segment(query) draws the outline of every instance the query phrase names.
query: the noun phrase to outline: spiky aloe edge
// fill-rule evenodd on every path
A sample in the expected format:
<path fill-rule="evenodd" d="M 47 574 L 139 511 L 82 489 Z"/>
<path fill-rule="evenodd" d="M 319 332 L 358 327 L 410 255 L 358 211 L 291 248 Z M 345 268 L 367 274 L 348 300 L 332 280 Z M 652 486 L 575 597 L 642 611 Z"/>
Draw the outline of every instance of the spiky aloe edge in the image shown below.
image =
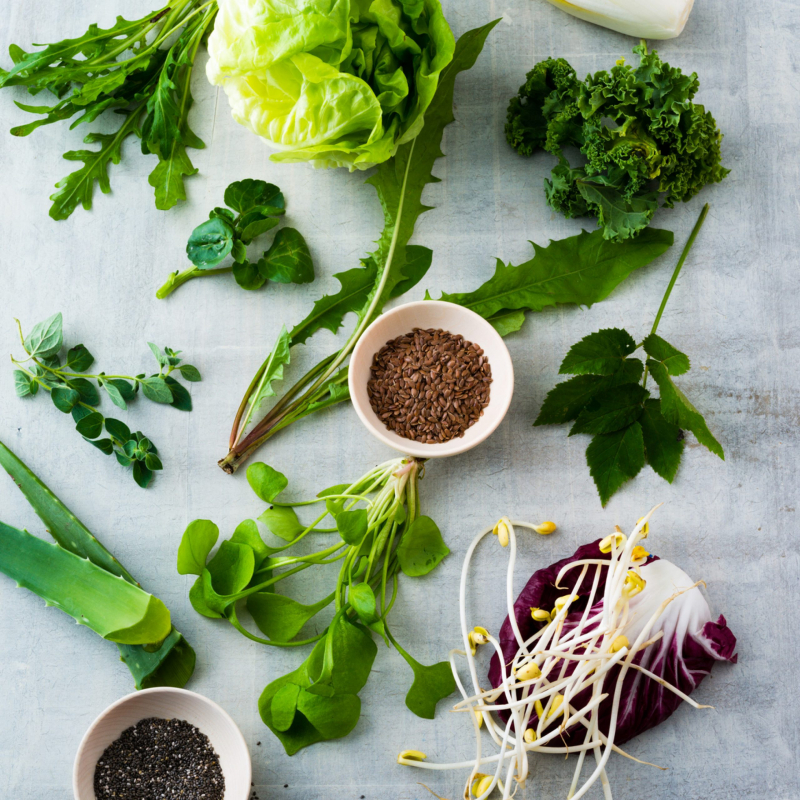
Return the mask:
<path fill-rule="evenodd" d="M 169 613 L 160 601 L 141 590 L 139 583 L 83 524 L 55 495 L 10 449 L 0 442 L 0 464 L 8 473 L 42 521 L 57 544 L 52 545 L 26 533 L 0 523 L 0 533 L 5 543 L 15 542 L 17 552 L 40 552 L 52 557 L 54 565 L 77 565 L 99 585 L 126 595 L 134 588 L 145 598 L 149 597 L 146 615 L 155 624 L 143 632 L 124 634 L 112 630 L 105 632 L 98 630 L 103 620 L 88 626 L 106 638 L 126 639 L 117 643 L 121 659 L 129 667 L 137 689 L 165 686 L 183 687 L 193 673 L 196 658 L 194 650 L 169 621 Z M 23 586 L 39 593 L 34 583 L 38 569 L 31 561 L 27 577 L 21 570 L 26 569 L 18 562 L 11 576 Z M 53 595 L 47 598 L 49 604 L 56 605 L 70 614 L 74 610 L 68 607 L 71 598 Z M 4 544 L 0 570 L 8 575 L 12 571 L 10 562 L 6 570 L 6 556 L 10 551 Z M 156 631 L 159 641 L 147 643 L 152 631 Z M 111 583 L 115 577 L 120 584 Z M 132 639 L 142 643 L 133 644 Z"/>

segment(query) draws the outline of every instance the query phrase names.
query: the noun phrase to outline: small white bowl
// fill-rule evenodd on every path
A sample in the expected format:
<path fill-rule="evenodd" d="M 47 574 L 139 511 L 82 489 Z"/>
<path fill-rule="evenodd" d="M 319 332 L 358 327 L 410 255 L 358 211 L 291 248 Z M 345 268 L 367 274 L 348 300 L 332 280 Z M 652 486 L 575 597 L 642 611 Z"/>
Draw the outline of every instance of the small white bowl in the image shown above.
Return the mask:
<path fill-rule="evenodd" d="M 348 380 L 351 399 L 358 416 L 372 435 L 388 446 L 404 454 L 425 458 L 452 456 L 467 451 L 484 441 L 500 424 L 508 410 L 513 395 L 514 381 L 513 366 L 509 352 L 500 335 L 485 319 L 467 308 L 448 302 L 427 300 L 408 303 L 397 307 L 379 316 L 364 332 L 357 343 L 351 356 Z M 369 401 L 367 385 L 374 356 L 386 343 L 415 329 L 442 329 L 461 336 L 483 349 L 491 367 L 492 379 L 489 402 L 482 416 L 462 436 L 443 443 L 426 444 L 407 439 L 388 429 L 374 412 Z"/>
<path fill-rule="evenodd" d="M 75 760 L 73 775 L 73 788 L 75 800 L 96 800 L 93 783 L 96 764 L 105 749 L 120 736 L 123 731 L 145 718 L 152 717 L 184 720 L 195 726 L 206 735 L 218 756 L 225 781 L 225 800 L 248 800 L 251 787 L 251 760 L 245 740 L 231 717 L 216 703 L 196 693 L 179 688 L 157 687 L 136 692 L 122 698 L 107 708 L 92 724 L 82 739 Z"/>

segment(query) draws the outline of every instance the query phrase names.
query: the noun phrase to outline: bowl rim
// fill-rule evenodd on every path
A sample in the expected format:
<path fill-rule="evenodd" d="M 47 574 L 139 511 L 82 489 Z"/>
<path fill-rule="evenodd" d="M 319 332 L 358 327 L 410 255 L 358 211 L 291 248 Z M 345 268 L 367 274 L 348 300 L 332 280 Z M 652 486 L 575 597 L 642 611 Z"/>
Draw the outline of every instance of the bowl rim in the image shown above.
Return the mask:
<path fill-rule="evenodd" d="M 100 722 L 106 718 L 118 708 L 134 698 L 149 694 L 163 694 L 176 693 L 190 696 L 208 705 L 219 714 L 229 724 L 245 755 L 245 762 L 243 766 L 248 772 L 246 783 L 249 788 L 252 778 L 252 761 L 246 741 L 240 729 L 233 719 L 219 704 L 207 697 L 196 692 L 178 687 L 160 686 L 135 691 L 120 698 L 108 706 L 94 719 L 84 734 L 77 749 L 73 765 L 73 793 L 75 800 L 88 800 L 79 795 L 78 778 L 78 769 L 83 757 L 90 737 Z"/>
<path fill-rule="evenodd" d="M 371 435 L 395 451 L 418 458 L 442 458 L 461 454 L 479 445 L 492 435 L 505 418 L 511 403 L 514 391 L 514 367 L 508 347 L 498 332 L 486 319 L 465 306 L 442 300 L 417 300 L 398 305 L 375 318 L 359 337 L 351 356 L 351 367 L 348 372 L 348 387 L 352 403 L 361 422 Z M 371 360 L 374 353 L 365 354 L 367 335 L 374 328 L 385 324 L 395 315 L 415 307 L 445 307 L 451 312 L 472 318 L 501 349 L 505 363 L 500 365 L 508 387 L 499 397 L 499 414 L 495 422 L 490 424 L 474 441 L 465 441 L 464 437 L 452 439 L 445 443 L 425 444 L 403 439 L 407 444 L 402 446 L 390 438 L 384 428 L 377 425 L 362 406 L 355 391 L 355 371 L 352 366 L 367 356 Z"/>

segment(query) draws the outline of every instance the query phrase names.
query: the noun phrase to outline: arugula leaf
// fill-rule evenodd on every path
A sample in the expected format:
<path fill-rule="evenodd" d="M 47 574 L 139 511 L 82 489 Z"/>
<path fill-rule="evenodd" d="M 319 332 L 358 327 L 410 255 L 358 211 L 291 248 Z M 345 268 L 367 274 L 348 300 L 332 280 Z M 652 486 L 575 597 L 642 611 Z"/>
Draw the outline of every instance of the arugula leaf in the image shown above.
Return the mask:
<path fill-rule="evenodd" d="M 645 451 L 647 462 L 658 475 L 671 484 L 674 479 L 679 466 L 684 447 L 682 431 L 679 427 L 667 421 L 661 413 L 661 401 L 657 399 L 649 399 L 645 401 L 642 415 L 639 419 L 642 428 Z"/>
<path fill-rule="evenodd" d="M 560 367 L 559 374 L 583 374 L 612 375 L 620 369 L 624 360 L 636 350 L 636 342 L 627 331 L 616 328 L 602 329 L 585 337 L 579 342 L 571 347 Z"/>
<path fill-rule="evenodd" d="M 545 248 L 532 242 L 535 257 L 517 266 L 497 261 L 494 275 L 479 288 L 469 293 L 442 293 L 440 299 L 467 307 L 492 322 L 495 317 L 514 311 L 540 311 L 547 307 L 562 304 L 591 305 L 604 299 L 632 272 L 648 264 L 671 247 L 674 239 L 672 232 L 658 229 L 649 229 L 631 242 L 617 243 L 607 241 L 600 230 L 550 242 Z M 522 320 L 518 315 L 511 318 L 511 330 L 518 330 Z"/>
<path fill-rule="evenodd" d="M 290 349 L 289 334 L 284 324 L 273 349 L 262 366 L 258 383 L 253 394 L 250 398 L 242 427 L 246 427 L 254 412 L 258 410 L 265 399 L 277 395 L 272 386 L 273 382 L 283 380 L 284 368 L 290 361 Z"/>
<path fill-rule="evenodd" d="M 661 397 L 661 411 L 665 420 L 681 428 L 690 430 L 700 443 L 724 461 L 724 449 L 709 430 L 703 417 L 670 378 L 667 368 L 659 362 L 648 358 L 647 367 L 658 385 Z"/>
<path fill-rule="evenodd" d="M 598 491 L 603 506 L 605 506 L 612 495 L 626 482 L 636 476 L 645 464 L 645 454 L 642 428 L 638 420 L 626 428 L 610 433 L 596 435 L 587 448 L 586 455 L 587 464 Z"/>

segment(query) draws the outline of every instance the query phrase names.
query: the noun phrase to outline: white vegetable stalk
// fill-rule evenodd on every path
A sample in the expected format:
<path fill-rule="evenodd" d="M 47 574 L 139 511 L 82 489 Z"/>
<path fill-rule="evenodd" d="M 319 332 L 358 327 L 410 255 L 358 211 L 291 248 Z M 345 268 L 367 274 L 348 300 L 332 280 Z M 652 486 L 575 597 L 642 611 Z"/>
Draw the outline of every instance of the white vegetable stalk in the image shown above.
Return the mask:
<path fill-rule="evenodd" d="M 405 751 L 397 758 L 400 764 L 428 770 L 470 769 L 463 798 L 484 800 L 496 791 L 506 800 L 513 796 L 515 785 L 523 786 L 529 772 L 529 753 L 578 754 L 567 799 L 578 800 L 599 780 L 606 800 L 612 797 L 605 769 L 612 750 L 627 756 L 614 743 L 624 679 L 630 669 L 639 671 L 696 708 L 705 708 L 646 668 L 657 658 L 661 646 L 677 634 L 698 629 L 711 614 L 699 589 L 682 570 L 662 559 L 645 564 L 648 554 L 640 543 L 647 535 L 653 510 L 639 521 L 628 538 L 618 529 L 599 544 L 602 552 L 610 554 L 610 560 L 590 559 L 572 561 L 562 569 L 555 584 L 565 589 L 552 610 L 532 609 L 535 618 L 548 623 L 530 638 L 524 641 L 516 621 L 513 580 L 516 552 L 515 526 L 536 530 L 537 526 L 504 518 L 478 535 L 468 549 L 463 566 L 460 589 L 460 620 L 464 650 L 451 651 L 450 662 L 461 699 L 452 710 L 466 713 L 476 739 L 475 759 L 452 764 L 432 764 L 420 751 Z M 505 598 L 518 649 L 511 662 L 506 662 L 498 640 L 484 628 L 467 623 L 466 593 L 471 560 L 480 541 L 493 532 L 509 557 Z M 485 644 L 496 651 L 503 679 L 498 687 L 484 691 L 479 685 L 474 653 Z M 578 624 L 564 626 L 579 587 L 588 574 L 593 586 Z M 599 731 L 596 710 L 610 696 L 612 705 L 608 736 Z M 579 725 L 586 729 L 582 744 L 563 746 L 562 732 Z M 465 657 L 472 687 L 468 689 L 458 672 L 455 656 Z M 586 754 L 595 757 L 595 767 L 579 787 Z M 485 754 L 484 726 L 496 746 L 496 753 Z M 576 696 L 589 688 L 588 700 L 578 707 L 573 703 Z M 604 680 L 615 666 L 621 666 L 612 686 Z M 507 724 L 494 715 L 502 710 L 510 713 Z M 680 596 L 680 602 L 666 616 L 663 611 Z M 608 569 L 604 586 L 599 585 L 603 568 Z M 528 725 L 536 713 L 536 728 Z M 640 663 L 632 663 L 641 652 Z"/>
<path fill-rule="evenodd" d="M 551 4 L 576 17 L 634 37 L 648 39 L 670 39 L 679 36 L 683 30 L 693 6 L 694 0 L 549 0 Z"/>

